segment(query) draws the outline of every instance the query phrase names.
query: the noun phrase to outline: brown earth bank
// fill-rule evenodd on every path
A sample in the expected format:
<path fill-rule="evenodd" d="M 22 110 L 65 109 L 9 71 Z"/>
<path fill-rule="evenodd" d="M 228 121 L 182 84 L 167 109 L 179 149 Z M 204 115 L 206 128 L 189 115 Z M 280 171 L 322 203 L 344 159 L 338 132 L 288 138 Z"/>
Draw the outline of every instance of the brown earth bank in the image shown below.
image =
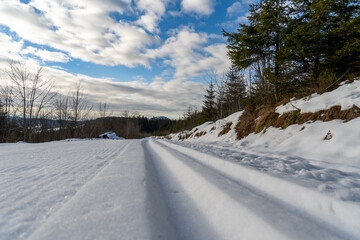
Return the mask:
<path fill-rule="evenodd" d="M 318 120 L 325 121 L 330 121 L 335 119 L 339 119 L 343 120 L 347 122 L 355 118 L 360 117 L 360 108 L 354 104 L 351 109 L 341 110 L 341 106 L 337 105 L 325 110 L 321 110 L 314 113 L 300 113 L 300 110 L 291 111 L 281 115 L 275 112 L 275 107 L 264 106 L 259 108 L 255 110 L 245 110 L 243 114 L 241 115 L 237 124 L 235 128 L 237 133 L 237 139 L 241 139 L 247 136 L 252 133 L 258 133 L 270 127 L 273 127 L 285 129 L 289 126 L 295 124 L 303 124 L 307 122 L 313 122 Z"/>

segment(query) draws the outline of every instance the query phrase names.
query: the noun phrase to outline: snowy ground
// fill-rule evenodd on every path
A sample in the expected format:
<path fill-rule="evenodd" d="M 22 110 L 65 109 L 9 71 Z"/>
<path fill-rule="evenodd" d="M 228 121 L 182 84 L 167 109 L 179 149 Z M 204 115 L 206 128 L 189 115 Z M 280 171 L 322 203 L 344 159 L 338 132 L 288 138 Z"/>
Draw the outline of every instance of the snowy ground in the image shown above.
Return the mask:
<path fill-rule="evenodd" d="M 279 152 L 254 152 L 251 147 L 237 146 L 229 142 L 215 145 L 208 142 L 179 142 L 149 139 L 131 141 L 125 140 L 64 141 L 39 144 L 0 144 L 0 239 L 207 239 L 360 239 L 360 166 L 355 164 L 319 161 L 293 156 Z"/>

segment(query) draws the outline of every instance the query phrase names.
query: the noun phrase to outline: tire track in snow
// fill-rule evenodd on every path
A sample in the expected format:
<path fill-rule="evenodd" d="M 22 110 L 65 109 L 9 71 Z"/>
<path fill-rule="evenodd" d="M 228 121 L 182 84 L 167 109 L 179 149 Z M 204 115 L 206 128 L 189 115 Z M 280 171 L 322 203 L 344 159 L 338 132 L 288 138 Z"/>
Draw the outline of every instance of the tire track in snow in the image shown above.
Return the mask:
<path fill-rule="evenodd" d="M 120 148 L 119 148 L 114 151 L 114 148 L 106 149 L 100 152 L 101 157 L 102 156 L 107 156 L 102 158 L 111 160 L 107 162 L 101 162 L 96 165 L 100 167 L 97 172 L 88 179 L 85 183 L 81 185 L 77 183 L 78 184 L 78 188 L 74 192 L 70 198 L 59 208 L 51 214 L 48 218 L 54 216 L 64 208 L 65 208 L 67 204 L 71 203 L 72 199 L 88 185 L 91 184 L 92 181 L 106 169 L 106 167 L 112 163 L 116 158 L 115 157 L 126 151 L 129 145 L 129 142 L 126 142 L 126 143 L 120 146 Z M 39 224 L 36 229 L 33 230 L 33 232 L 37 232 L 35 231 L 43 226 Z M 58 175 L 53 178 L 58 180 Z M 74 175 L 77 174 L 75 170 Z"/>
<path fill-rule="evenodd" d="M 154 168 L 162 193 L 167 210 L 168 211 L 169 221 L 174 228 L 176 233 L 177 239 L 199 239 L 214 240 L 223 239 L 210 225 L 207 219 L 193 200 L 185 193 L 185 189 L 181 186 L 182 179 L 177 178 L 173 173 L 171 169 L 166 165 L 162 156 L 163 152 L 159 152 L 155 150 L 151 141 L 147 141 L 145 147 L 146 151 L 145 152 Z"/>
<path fill-rule="evenodd" d="M 189 200 L 194 203 L 201 213 L 209 222 L 208 229 L 213 229 L 221 236 L 213 239 L 338 239 L 351 238 L 345 234 L 339 236 L 338 233 L 301 216 L 275 201 L 250 189 L 246 186 L 211 168 L 182 153 L 150 140 L 151 149 L 156 153 L 155 162 L 159 168 L 163 168 L 162 175 L 168 175 L 162 180 L 163 182 L 174 181 L 170 178 L 175 178 L 177 183 L 166 190 L 176 192 L 180 196 L 185 195 Z M 192 237 L 189 239 L 203 239 L 205 238 Z M 196 228 L 197 224 L 193 222 L 193 227 Z M 182 206 L 185 208 L 180 211 L 186 211 L 186 206 Z M 191 215 L 187 217 L 191 219 Z"/>
<path fill-rule="evenodd" d="M 158 239 L 169 240 L 176 239 L 171 229 L 171 225 L 167 222 L 166 213 L 162 204 L 160 196 L 154 187 L 154 183 L 150 181 L 155 178 L 147 160 L 146 162 L 145 152 L 140 140 L 127 140 L 128 144 L 125 150 L 116 156 L 111 163 L 81 189 L 70 201 L 42 226 L 30 236 L 30 239 L 123 239 Z M 153 203 L 149 205 L 149 201 L 158 201 Z"/>
<path fill-rule="evenodd" d="M 313 189 L 304 187 L 282 179 L 261 172 L 256 170 L 245 167 L 227 160 L 222 159 L 165 141 L 160 141 L 162 145 L 169 147 L 177 152 L 179 152 L 212 169 L 221 174 L 226 176 L 243 185 L 276 202 L 285 206 L 301 215 L 339 235 L 345 239 L 358 239 L 360 232 L 360 208 L 358 204 L 352 202 L 342 201 L 338 199 L 330 197 Z"/>
<path fill-rule="evenodd" d="M 141 141 L 142 147 L 144 154 L 146 176 L 145 177 L 146 188 L 147 202 L 147 214 L 150 226 L 151 235 L 151 239 L 155 239 L 172 240 L 179 239 L 179 234 L 176 233 L 176 229 L 174 226 L 174 222 L 170 213 L 170 210 L 166 200 L 164 192 L 162 191 L 161 184 L 158 173 L 155 168 L 154 161 L 152 157 L 151 150 L 148 145 L 148 140 Z"/>

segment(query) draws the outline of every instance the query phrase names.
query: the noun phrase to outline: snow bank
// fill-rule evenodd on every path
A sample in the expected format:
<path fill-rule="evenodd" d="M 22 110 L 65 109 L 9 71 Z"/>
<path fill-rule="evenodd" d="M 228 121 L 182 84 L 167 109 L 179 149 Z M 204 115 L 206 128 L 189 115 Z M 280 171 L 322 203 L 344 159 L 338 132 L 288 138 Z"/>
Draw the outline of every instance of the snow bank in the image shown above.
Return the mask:
<path fill-rule="evenodd" d="M 205 141 L 210 142 L 215 140 L 218 141 L 236 141 L 236 134 L 235 127 L 238 122 L 240 116 L 242 115 L 243 111 L 239 111 L 223 119 L 221 119 L 215 122 L 207 122 L 201 125 L 196 127 L 189 131 L 185 131 L 178 133 L 174 134 L 170 134 L 169 137 L 173 139 L 177 139 L 184 138 L 190 141 Z M 226 128 L 229 130 L 223 133 L 221 132 Z"/>
<path fill-rule="evenodd" d="M 349 165 L 360 167 L 360 138 L 358 137 L 360 132 L 360 118 L 357 118 L 345 123 L 341 120 L 335 120 L 327 122 L 318 121 L 301 125 L 296 124 L 288 127 L 284 130 L 279 128 L 270 127 L 264 132 L 257 134 L 252 133 L 247 137 L 237 142 L 234 142 L 234 145 L 243 148 L 251 149 L 255 151 L 277 152 L 286 155 L 298 156 L 313 160 L 324 161 L 328 163 L 333 163 Z M 324 139 L 329 130 L 333 137 L 328 140 Z"/>
<path fill-rule="evenodd" d="M 333 106 L 340 105 L 342 110 L 350 109 L 354 105 L 360 107 L 360 78 L 352 83 L 348 84 L 343 84 L 338 88 L 336 90 L 319 95 L 320 94 L 314 94 L 308 97 L 303 98 L 298 100 L 293 100 L 286 104 L 277 107 L 275 111 L 281 115 L 288 112 L 300 109 L 301 113 L 316 112 L 322 110 L 331 108 Z"/>
<path fill-rule="evenodd" d="M 256 151 L 278 153 L 332 163 L 344 164 L 360 167 L 360 138 L 358 137 L 360 133 L 360 118 L 345 122 L 341 120 L 335 120 L 327 122 L 318 121 L 314 122 L 310 122 L 300 125 L 296 124 L 283 129 L 271 127 L 257 134 L 253 133 L 246 137 L 240 140 L 236 140 L 236 133 L 235 128 L 239 118 L 243 112 L 237 112 L 226 118 L 216 121 L 215 123 L 209 122 L 194 128 L 192 130 L 170 135 L 171 140 L 181 140 L 189 142 L 210 143 L 218 145 L 231 145 L 238 148 Z M 341 105 L 342 109 L 346 109 L 351 108 L 354 104 L 360 106 L 360 80 L 357 80 L 352 83 L 342 85 L 334 91 L 319 95 L 315 94 L 310 97 L 292 101 L 284 105 L 277 107 L 276 111 L 280 114 L 298 109 L 303 113 L 308 112 L 314 112 L 337 105 Z M 223 135 L 218 136 L 228 122 L 232 123 L 230 131 Z M 329 130 L 333 137 L 328 140 L 324 139 Z M 201 136 L 197 136 L 196 133 L 203 133 Z"/>

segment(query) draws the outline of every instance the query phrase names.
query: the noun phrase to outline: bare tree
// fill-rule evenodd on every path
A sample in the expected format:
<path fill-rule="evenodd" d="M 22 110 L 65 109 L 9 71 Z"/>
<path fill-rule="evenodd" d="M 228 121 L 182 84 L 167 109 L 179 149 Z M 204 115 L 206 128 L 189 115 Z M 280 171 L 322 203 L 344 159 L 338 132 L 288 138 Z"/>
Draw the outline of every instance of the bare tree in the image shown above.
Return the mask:
<path fill-rule="evenodd" d="M 55 115 L 60 126 L 60 128 L 61 128 L 65 127 L 65 123 L 69 120 L 69 97 L 64 95 L 60 92 L 58 92 L 57 96 L 54 100 L 53 103 L 54 111 L 54 115 Z"/>
<path fill-rule="evenodd" d="M 103 102 L 105 103 L 99 103 L 99 114 L 100 118 L 105 118 L 112 114 L 113 113 L 109 112 L 109 105 L 108 107 L 107 103 Z"/>
<path fill-rule="evenodd" d="M 43 69 L 40 66 L 35 73 L 30 72 L 27 67 L 25 63 L 15 62 L 10 62 L 9 68 L 6 73 L 14 87 L 14 107 L 20 110 L 20 114 L 22 118 L 22 125 L 23 129 L 24 141 L 31 140 L 31 135 L 38 120 L 41 112 L 54 97 L 56 95 L 51 90 L 53 86 L 53 81 L 43 79 L 42 72 Z"/>
<path fill-rule="evenodd" d="M 11 85 L 7 84 L 4 84 L 0 86 L 0 101 L 2 108 L 2 112 L 5 113 L 6 113 L 6 117 L 9 118 L 12 110 L 13 102 L 13 88 Z M 8 118 L 7 120 L 9 120 Z"/>
<path fill-rule="evenodd" d="M 85 119 L 89 114 L 92 109 L 92 107 L 88 102 L 85 95 L 84 95 L 81 83 L 78 83 L 76 87 L 75 93 L 72 96 L 70 100 L 70 118 L 73 123 L 74 126 L 77 126 L 79 121 Z"/>
<path fill-rule="evenodd" d="M 10 86 L 8 85 L 1 85 L 0 88 L 0 142 L 5 142 L 7 137 L 7 133 L 9 126 L 10 120 L 9 116 L 10 112 L 10 108 L 12 103 L 12 90 Z"/>

